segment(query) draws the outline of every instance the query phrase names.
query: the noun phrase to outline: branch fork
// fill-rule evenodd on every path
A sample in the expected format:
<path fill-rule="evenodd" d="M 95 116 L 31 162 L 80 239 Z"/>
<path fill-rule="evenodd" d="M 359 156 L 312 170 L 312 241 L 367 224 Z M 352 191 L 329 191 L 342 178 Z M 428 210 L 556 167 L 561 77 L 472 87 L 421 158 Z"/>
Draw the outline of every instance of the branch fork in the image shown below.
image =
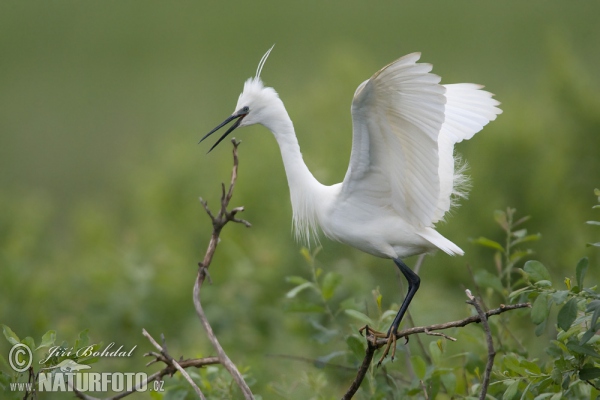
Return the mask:
<path fill-rule="evenodd" d="M 476 298 L 467 290 L 468 303 L 474 306 L 477 311 L 477 314 L 461 320 L 421 327 L 415 327 L 402 330 L 397 333 L 395 338 L 379 338 L 372 334 L 368 333 L 366 334 L 367 347 L 364 358 L 350 387 L 341 399 L 348 400 L 352 398 L 360 386 L 370 366 L 376 350 L 388 344 L 388 340 L 396 340 L 403 337 L 408 339 L 408 336 L 420 333 L 437 336 L 441 336 L 449 340 L 456 341 L 456 339 L 442 333 L 433 331 L 441 330 L 458 327 L 463 327 L 469 324 L 482 322 L 486 336 L 488 347 L 488 359 L 480 399 L 485 399 L 495 353 L 491 334 L 487 320 L 491 316 L 517 309 L 531 307 L 531 303 L 522 303 L 511 305 L 506 305 L 502 304 L 498 308 L 484 312 Z"/>

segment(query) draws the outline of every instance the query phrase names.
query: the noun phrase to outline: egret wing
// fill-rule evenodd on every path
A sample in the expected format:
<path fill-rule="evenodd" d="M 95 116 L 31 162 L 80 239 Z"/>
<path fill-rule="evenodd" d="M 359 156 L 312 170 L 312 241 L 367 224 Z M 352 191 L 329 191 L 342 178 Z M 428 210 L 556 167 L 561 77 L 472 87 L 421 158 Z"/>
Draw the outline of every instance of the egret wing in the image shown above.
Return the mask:
<path fill-rule="evenodd" d="M 438 138 L 444 120 L 445 98 L 445 88 L 439 84 L 441 78 L 430 73 L 432 66 L 428 64 L 415 64 L 421 53 L 414 53 L 403 57 L 385 67 L 359 86 L 354 96 L 352 107 L 353 131 L 353 143 L 349 168 L 343 182 L 341 196 L 348 201 L 357 201 L 356 205 L 367 204 L 385 208 L 391 208 L 404 219 L 415 226 L 430 226 L 437 207 L 440 193 Z"/>
<path fill-rule="evenodd" d="M 439 202 L 432 222 L 438 222 L 451 207 L 452 203 L 452 194 L 464 197 L 465 192 L 460 190 L 460 185 L 466 181 L 460 170 L 455 171 L 454 144 L 469 139 L 491 121 L 495 120 L 502 111 L 497 107 L 500 103 L 492 98 L 492 94 L 483 90 L 483 86 L 469 83 L 444 85 L 446 92 L 445 119 L 438 138 L 440 191 Z"/>

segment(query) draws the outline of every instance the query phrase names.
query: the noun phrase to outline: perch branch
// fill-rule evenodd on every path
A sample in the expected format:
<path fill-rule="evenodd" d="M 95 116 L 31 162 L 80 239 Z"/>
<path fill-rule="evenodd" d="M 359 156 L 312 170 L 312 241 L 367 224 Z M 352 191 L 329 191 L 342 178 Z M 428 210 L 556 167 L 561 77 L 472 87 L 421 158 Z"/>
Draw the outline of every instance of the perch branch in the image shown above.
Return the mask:
<path fill-rule="evenodd" d="M 502 305 L 498 308 L 460 320 L 440 324 L 436 324 L 424 327 L 415 327 L 399 331 L 396 336 L 398 338 L 406 337 L 420 333 L 433 334 L 433 331 L 459 327 L 463 327 L 472 323 L 477 323 L 481 322 L 483 317 L 484 323 L 487 324 L 487 319 L 491 316 L 500 314 L 509 311 L 522 308 L 531 307 L 531 303 L 521 303 L 512 305 Z M 348 400 L 352 398 L 360 386 L 365 376 L 372 361 L 375 350 L 387 344 L 388 338 L 377 338 L 372 335 L 367 335 L 367 347 L 364 359 L 358 370 L 357 374 L 350 387 L 341 399 Z M 447 337 L 451 340 L 454 338 Z"/>
<path fill-rule="evenodd" d="M 483 310 L 477 299 L 472 295 L 469 289 L 466 289 L 466 294 L 469 299 L 466 303 L 473 305 L 479 316 L 485 333 L 488 349 L 488 358 L 484 375 L 480 396 L 480 400 L 485 400 L 490 380 L 491 373 L 496 353 L 494 348 L 492 335 L 490 329 L 486 314 Z"/>
<path fill-rule="evenodd" d="M 196 312 L 205 330 L 210 341 L 217 352 L 219 361 L 230 374 L 244 395 L 245 399 L 254 399 L 252 392 L 235 365 L 229 358 L 220 344 L 204 312 L 200 299 L 200 293 L 201 287 L 204 281 L 208 276 L 208 269 L 213 258 L 217 246 L 219 242 L 219 236 L 222 229 L 228 222 L 234 222 L 243 224 L 247 227 L 252 226 L 249 222 L 236 217 L 237 213 L 243 211 L 243 207 L 237 207 L 228 212 L 227 208 L 232 197 L 237 177 L 238 161 L 237 149 L 240 143 L 232 138 L 233 150 L 233 167 L 230 184 L 227 191 L 224 183 L 221 186 L 222 192 L 219 212 L 216 216 L 211 212 L 206 201 L 199 199 L 211 219 L 213 227 L 213 231 L 203 261 L 198 264 L 198 272 L 193 291 L 193 300 Z"/>

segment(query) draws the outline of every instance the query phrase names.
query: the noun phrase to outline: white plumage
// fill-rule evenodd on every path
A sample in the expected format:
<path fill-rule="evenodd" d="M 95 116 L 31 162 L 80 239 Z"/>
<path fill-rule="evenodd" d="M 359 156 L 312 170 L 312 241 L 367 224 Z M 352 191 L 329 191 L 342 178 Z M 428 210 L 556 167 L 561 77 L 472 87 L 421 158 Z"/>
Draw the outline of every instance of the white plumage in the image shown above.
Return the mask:
<path fill-rule="evenodd" d="M 431 64 L 417 63 L 421 53 L 409 54 L 389 64 L 358 86 L 352 102 L 353 142 L 350 163 L 343 182 L 330 186 L 321 185 L 304 164 L 292 123 L 282 102 L 274 90 L 263 85 L 259 75 L 271 49 L 261 59 L 256 76 L 246 81 L 234 112 L 227 120 L 205 136 L 203 140 L 230 121 L 237 120 L 215 145 L 237 127 L 260 123 L 271 130 L 279 144 L 291 194 L 294 225 L 297 237 L 309 241 L 317 232 L 319 226 L 327 237 L 380 257 L 393 259 L 409 281 L 409 292 L 399 313 L 387 334 L 396 333 L 399 323 L 419 284 L 419 278 L 399 259 L 440 249 L 451 255 L 463 255 L 463 250 L 434 230 L 434 226 L 451 208 L 453 196 L 465 197 L 461 186 L 465 181 L 454 155 L 454 144 L 469 139 L 502 112 L 497 101 L 479 85 L 471 84 L 440 85 L 441 78 L 431 73 Z"/>

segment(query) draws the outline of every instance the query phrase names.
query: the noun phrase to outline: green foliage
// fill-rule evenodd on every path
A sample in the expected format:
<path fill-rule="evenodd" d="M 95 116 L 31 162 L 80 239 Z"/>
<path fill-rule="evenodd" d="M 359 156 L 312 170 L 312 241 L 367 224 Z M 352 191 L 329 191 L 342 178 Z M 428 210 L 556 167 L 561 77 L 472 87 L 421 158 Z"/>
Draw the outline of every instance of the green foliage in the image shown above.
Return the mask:
<path fill-rule="evenodd" d="M 496 399 L 590 399 L 600 395 L 600 339 L 596 333 L 600 328 L 600 296 L 595 285 L 586 285 L 586 276 L 590 266 L 588 257 L 581 258 L 572 270 L 574 278 L 567 278 L 559 285 L 542 262 L 536 260 L 522 261 L 534 252 L 524 246 L 541 238 L 541 234 L 528 234 L 523 225 L 530 217 L 516 218 L 516 210 L 509 208 L 506 212 L 498 211 L 493 215 L 506 237 L 503 243 L 482 237 L 472 242 L 495 251 L 493 259 L 496 274 L 483 270 L 475 271 L 474 281 L 487 302 L 498 298 L 512 302 L 528 302 L 532 304 L 530 311 L 504 313 L 489 320 L 498 347 L 488 397 Z M 469 345 L 463 351 L 450 350 L 455 344 L 444 339 L 432 340 L 426 347 L 421 338 L 413 337 L 411 341 L 419 344 L 405 349 L 398 345 L 398 354 L 407 360 L 404 373 L 398 374 L 399 368 L 388 358 L 378 370 L 373 364 L 356 398 L 421 398 L 427 393 L 428 398 L 477 398 L 487 355 L 482 331 L 469 327 L 448 332 Z M 382 296 L 378 289 L 373 291 L 373 308 L 361 306 L 352 298 L 337 299 L 341 277 L 332 272 L 324 273 L 316 258 L 319 248 L 312 253 L 303 248 L 302 253 L 310 270 L 307 277 L 293 276 L 286 280 L 294 286 L 287 293 L 288 310 L 307 312 L 319 321 L 312 337 L 322 343 L 336 344 L 336 350 L 314 360 L 314 365 L 320 368 L 341 368 L 346 365 L 357 368 L 365 353 L 365 339 L 356 333 L 357 327 L 365 324 L 382 330 L 386 330 L 397 310 L 396 304 L 385 310 L 382 306 Z M 528 339 L 520 333 L 529 331 L 546 343 L 541 352 L 529 351 L 522 343 Z M 289 383 L 292 387 L 308 386 L 305 377 Z M 330 398 L 326 382 L 318 389 L 323 398 Z M 283 385 L 274 385 L 276 392 L 285 397 Z M 336 376 L 319 374 L 319 383 Z"/>
<path fill-rule="evenodd" d="M 497 275 L 495 278 L 485 270 L 479 271 L 475 276 L 475 282 L 479 285 L 492 289 L 505 298 L 507 294 L 511 292 L 514 267 L 524 258 L 533 254 L 533 250 L 527 248 L 523 249 L 522 244 L 537 241 L 541 238 L 541 234 L 528 234 L 527 229 L 516 229 L 530 219 L 529 215 L 514 221 L 516 210 L 509 207 L 506 211 L 494 211 L 494 218 L 497 223 L 505 233 L 505 240 L 503 245 L 493 240 L 483 237 L 472 240 L 472 243 L 497 250 L 494 258 Z M 526 264 L 525 268 L 529 268 L 534 270 L 539 267 L 534 264 Z M 542 280 L 542 275 L 538 277 Z"/>

